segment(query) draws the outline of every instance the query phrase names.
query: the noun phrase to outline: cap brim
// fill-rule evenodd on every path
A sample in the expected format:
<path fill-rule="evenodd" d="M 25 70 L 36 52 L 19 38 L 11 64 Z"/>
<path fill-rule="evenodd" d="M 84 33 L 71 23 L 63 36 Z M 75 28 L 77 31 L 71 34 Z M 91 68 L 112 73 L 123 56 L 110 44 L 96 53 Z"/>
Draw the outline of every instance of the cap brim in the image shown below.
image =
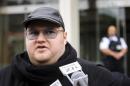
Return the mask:
<path fill-rule="evenodd" d="M 51 18 L 50 19 L 48 18 L 30 18 L 32 19 L 25 20 L 23 23 L 24 26 L 26 27 L 32 23 L 36 21 L 44 22 L 48 22 L 56 24 L 60 26 L 61 26 L 61 23 Z"/>

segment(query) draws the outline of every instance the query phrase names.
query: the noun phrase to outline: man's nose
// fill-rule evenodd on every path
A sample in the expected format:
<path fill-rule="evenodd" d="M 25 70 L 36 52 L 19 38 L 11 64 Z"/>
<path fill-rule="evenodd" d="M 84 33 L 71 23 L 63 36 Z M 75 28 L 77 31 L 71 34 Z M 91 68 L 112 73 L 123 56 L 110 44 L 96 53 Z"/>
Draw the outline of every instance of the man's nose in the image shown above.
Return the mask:
<path fill-rule="evenodd" d="M 40 32 L 37 38 L 37 41 L 40 42 L 46 41 L 46 39 L 45 35 L 41 32 Z"/>

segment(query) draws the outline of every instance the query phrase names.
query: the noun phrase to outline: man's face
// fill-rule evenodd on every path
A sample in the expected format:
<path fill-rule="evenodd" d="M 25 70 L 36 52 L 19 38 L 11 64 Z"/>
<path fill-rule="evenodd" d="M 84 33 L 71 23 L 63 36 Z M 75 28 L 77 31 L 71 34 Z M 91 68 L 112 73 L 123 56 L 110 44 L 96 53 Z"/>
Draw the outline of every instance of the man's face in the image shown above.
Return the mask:
<path fill-rule="evenodd" d="M 41 65 L 52 64 L 56 62 L 64 52 L 65 51 L 66 39 L 67 33 L 65 32 L 64 31 L 62 27 L 59 27 L 53 24 L 49 23 L 43 24 L 45 23 L 33 23 L 32 25 L 31 23 L 25 31 L 26 47 L 29 57 L 29 58 L 32 63 L 32 64 L 37 65 Z"/>

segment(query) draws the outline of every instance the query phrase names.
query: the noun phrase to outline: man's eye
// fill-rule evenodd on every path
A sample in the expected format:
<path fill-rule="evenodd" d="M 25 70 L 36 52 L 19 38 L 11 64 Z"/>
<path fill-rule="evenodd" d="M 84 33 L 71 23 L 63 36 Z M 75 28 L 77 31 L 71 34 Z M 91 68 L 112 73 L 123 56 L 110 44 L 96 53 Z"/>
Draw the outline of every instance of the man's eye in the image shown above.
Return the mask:
<path fill-rule="evenodd" d="M 48 30 L 50 31 L 46 31 L 46 34 L 54 34 L 56 32 L 52 30 Z"/>
<path fill-rule="evenodd" d="M 39 33 L 35 31 L 30 31 L 29 34 L 36 35 Z"/>

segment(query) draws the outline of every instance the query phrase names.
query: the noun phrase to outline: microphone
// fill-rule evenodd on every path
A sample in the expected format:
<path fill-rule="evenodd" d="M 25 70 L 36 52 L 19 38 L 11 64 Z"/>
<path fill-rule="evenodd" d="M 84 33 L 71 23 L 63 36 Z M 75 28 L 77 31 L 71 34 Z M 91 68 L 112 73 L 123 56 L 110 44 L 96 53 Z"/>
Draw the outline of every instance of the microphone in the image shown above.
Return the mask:
<path fill-rule="evenodd" d="M 71 76 L 71 78 L 73 82 L 73 86 L 88 86 L 88 75 L 85 75 L 83 72 L 77 71 L 78 72 L 74 72 Z"/>
<path fill-rule="evenodd" d="M 62 86 L 61 81 L 60 83 L 59 79 L 58 79 L 49 86 Z"/>
<path fill-rule="evenodd" d="M 67 77 L 73 86 L 88 86 L 88 75 L 85 75 L 83 71 L 82 72 L 82 68 L 81 65 L 77 62 L 79 61 L 77 61 L 60 67 L 59 68 L 63 75 Z"/>

